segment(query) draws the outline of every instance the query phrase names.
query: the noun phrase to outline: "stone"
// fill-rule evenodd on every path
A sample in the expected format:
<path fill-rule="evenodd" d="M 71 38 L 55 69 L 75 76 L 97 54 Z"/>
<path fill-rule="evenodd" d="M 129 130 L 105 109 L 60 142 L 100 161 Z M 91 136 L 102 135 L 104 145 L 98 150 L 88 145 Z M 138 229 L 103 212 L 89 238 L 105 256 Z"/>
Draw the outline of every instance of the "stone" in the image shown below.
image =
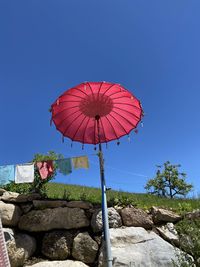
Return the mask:
<path fill-rule="evenodd" d="M 35 209 L 42 209 L 40 210 L 44 209 L 51 208 L 66 207 L 67 205 L 67 201 L 57 200 L 33 200 L 33 205 Z"/>
<path fill-rule="evenodd" d="M 89 266 L 83 263 L 84 262 L 69 260 L 65 260 L 67 261 L 44 261 L 31 265 L 25 265 L 25 267 L 31 266 L 34 267 L 89 267 Z"/>
<path fill-rule="evenodd" d="M 43 239 L 42 244 L 42 254 L 46 256 L 48 258 L 52 260 L 62 260 L 67 259 L 70 255 L 71 251 L 70 251 L 72 246 L 73 238 L 72 234 L 68 231 L 64 231 L 59 230 L 48 233 L 46 233 Z"/>
<path fill-rule="evenodd" d="M 77 260 L 79 260 L 85 263 L 93 263 L 95 260 L 97 255 L 98 249 L 98 245 L 96 241 L 92 239 L 90 235 L 86 232 L 82 233 L 79 233 L 75 238 L 73 242 L 72 256 Z"/>
<path fill-rule="evenodd" d="M 27 202 L 32 201 L 35 199 L 40 199 L 41 197 L 41 195 L 37 193 L 27 194 L 18 194 L 20 193 L 5 191 L 7 192 L 4 192 L 2 196 L 1 195 L 0 199 L 6 202 L 19 203 Z"/>
<path fill-rule="evenodd" d="M 108 212 L 109 228 L 116 228 L 121 226 L 122 224 L 121 216 L 119 214 L 115 209 L 111 207 L 112 208 L 108 208 Z M 96 210 L 92 216 L 91 223 L 92 228 L 95 233 L 102 231 L 102 212 L 101 210 Z"/>
<path fill-rule="evenodd" d="M 142 227 L 146 229 L 151 229 L 153 225 L 153 222 L 151 216 L 144 211 L 140 209 L 137 209 L 133 207 L 129 208 L 126 208 L 122 209 L 120 213 L 122 218 L 123 224 L 123 225 L 128 226 Z"/>
<path fill-rule="evenodd" d="M 21 202 L 20 207 L 23 213 L 24 214 L 28 213 L 33 207 L 33 204 L 30 202 L 26 203 L 22 203 Z"/>
<path fill-rule="evenodd" d="M 14 239 L 9 241 L 6 243 L 7 247 L 7 249 L 11 265 L 12 266 L 14 267 L 23 266 L 25 261 L 33 255 L 36 249 L 36 239 L 26 234 L 19 233 L 14 236 L 15 237 Z"/>
<path fill-rule="evenodd" d="M 0 214 L 3 226 L 16 226 L 18 224 L 20 217 L 22 213 L 21 209 L 16 205 L 12 204 L 5 203 L 2 201 L 0 201 Z"/>
<path fill-rule="evenodd" d="M 1 196 L 7 191 L 5 189 L 1 188 L 0 189 L 0 196 Z"/>
<path fill-rule="evenodd" d="M 175 228 L 173 223 L 167 223 L 167 224 L 160 227 L 156 227 L 156 228 L 161 236 L 167 241 L 168 241 L 173 244 L 177 246 L 179 243 L 179 237 L 177 232 Z"/>
<path fill-rule="evenodd" d="M 179 222 L 177 221 L 181 220 L 181 216 L 169 210 L 164 209 L 156 207 L 152 207 L 151 210 L 151 215 L 152 213 L 154 223 L 168 222 Z"/>
<path fill-rule="evenodd" d="M 47 231 L 55 229 L 75 229 L 84 227 L 88 227 L 90 223 L 86 215 L 85 214 L 84 210 L 77 208 L 60 207 L 60 208 L 51 209 L 39 210 L 33 210 L 26 214 L 21 217 L 18 225 L 19 229 L 28 231 L 33 232 Z"/>
<path fill-rule="evenodd" d="M 125 266 L 157 267 L 173 267 L 172 259 L 177 262 L 177 256 L 180 252 L 179 248 L 175 250 L 174 247 L 152 231 L 148 231 L 143 228 L 139 227 L 123 227 L 116 229 L 110 229 L 111 242 L 111 246 L 112 256 L 114 260 L 113 266 Z M 105 266 L 105 262 L 103 260 L 103 254 L 101 251 L 99 258 L 99 267 Z"/>
<path fill-rule="evenodd" d="M 93 207 L 94 206 L 90 203 L 85 201 L 69 201 L 71 202 L 67 202 L 67 207 L 73 208 L 77 208 L 86 209 L 86 210 L 88 209 L 92 209 Z"/>

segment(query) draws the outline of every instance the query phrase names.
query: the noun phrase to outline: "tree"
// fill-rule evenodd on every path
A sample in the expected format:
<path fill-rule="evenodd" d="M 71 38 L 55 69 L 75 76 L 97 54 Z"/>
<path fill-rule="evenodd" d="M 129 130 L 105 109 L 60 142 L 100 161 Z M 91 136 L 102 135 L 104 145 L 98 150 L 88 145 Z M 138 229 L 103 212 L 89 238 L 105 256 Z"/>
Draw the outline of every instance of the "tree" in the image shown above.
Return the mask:
<path fill-rule="evenodd" d="M 186 176 L 186 174 L 178 171 L 178 168 L 182 166 L 180 164 L 176 165 L 172 164 L 168 161 L 163 164 L 163 170 L 161 165 L 157 165 L 158 170 L 157 170 L 155 178 L 148 180 L 148 181 L 145 187 L 148 193 L 154 194 L 159 196 L 166 197 L 174 198 L 174 196 L 179 195 L 185 196 L 191 191 L 193 187 L 192 184 L 187 184 L 185 180 Z"/>

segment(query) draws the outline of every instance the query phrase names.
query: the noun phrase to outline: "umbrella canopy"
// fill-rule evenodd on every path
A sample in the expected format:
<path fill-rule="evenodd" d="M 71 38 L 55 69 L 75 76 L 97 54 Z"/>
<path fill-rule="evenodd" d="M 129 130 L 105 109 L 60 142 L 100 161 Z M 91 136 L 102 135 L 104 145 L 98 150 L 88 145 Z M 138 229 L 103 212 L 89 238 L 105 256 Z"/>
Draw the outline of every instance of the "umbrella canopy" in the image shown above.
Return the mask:
<path fill-rule="evenodd" d="M 52 115 L 52 119 L 57 129 L 61 132 L 64 137 L 68 137 L 73 141 L 77 141 L 86 144 L 95 144 L 108 142 L 129 134 L 131 130 L 135 129 L 143 116 L 142 108 L 139 100 L 132 94 L 122 86 L 118 84 L 106 82 L 84 82 L 64 92 L 51 106 Z"/>

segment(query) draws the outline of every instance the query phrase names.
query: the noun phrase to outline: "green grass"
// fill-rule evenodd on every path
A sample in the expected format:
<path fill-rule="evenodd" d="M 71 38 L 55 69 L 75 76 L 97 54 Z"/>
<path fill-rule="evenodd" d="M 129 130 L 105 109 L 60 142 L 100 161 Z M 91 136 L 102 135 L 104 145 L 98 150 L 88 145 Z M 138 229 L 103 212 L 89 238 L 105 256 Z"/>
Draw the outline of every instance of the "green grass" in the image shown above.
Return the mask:
<path fill-rule="evenodd" d="M 191 211 L 200 207 L 200 199 L 169 199 L 158 197 L 153 195 L 145 194 L 140 194 L 117 191 L 111 190 L 107 192 L 108 206 L 112 206 L 117 205 L 125 206 L 131 204 L 139 208 L 146 210 L 153 206 L 156 206 L 170 209 L 177 212 L 181 214 L 186 212 Z M 47 190 L 47 194 L 48 198 L 55 199 L 80 200 L 88 201 L 94 204 L 99 205 L 101 204 L 101 190 L 97 188 L 81 186 L 76 185 L 72 185 L 53 183 L 48 183 L 46 186 Z"/>

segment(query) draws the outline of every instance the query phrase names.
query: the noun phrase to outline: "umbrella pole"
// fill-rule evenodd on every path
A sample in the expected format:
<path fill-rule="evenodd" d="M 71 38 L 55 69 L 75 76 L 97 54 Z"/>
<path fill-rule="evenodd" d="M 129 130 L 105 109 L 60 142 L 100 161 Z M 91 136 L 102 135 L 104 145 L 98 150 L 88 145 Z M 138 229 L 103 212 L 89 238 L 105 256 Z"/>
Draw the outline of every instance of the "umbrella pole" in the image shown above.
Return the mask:
<path fill-rule="evenodd" d="M 97 120 L 97 124 L 99 139 L 99 152 L 98 154 L 100 167 L 101 185 L 102 203 L 102 218 L 103 226 L 104 240 L 106 256 L 106 267 L 112 267 L 112 258 L 111 249 L 110 238 L 109 229 L 108 214 L 107 205 L 106 190 L 106 186 L 104 172 L 104 161 L 101 143 L 100 143 L 99 124 L 99 118 L 95 120 Z"/>

